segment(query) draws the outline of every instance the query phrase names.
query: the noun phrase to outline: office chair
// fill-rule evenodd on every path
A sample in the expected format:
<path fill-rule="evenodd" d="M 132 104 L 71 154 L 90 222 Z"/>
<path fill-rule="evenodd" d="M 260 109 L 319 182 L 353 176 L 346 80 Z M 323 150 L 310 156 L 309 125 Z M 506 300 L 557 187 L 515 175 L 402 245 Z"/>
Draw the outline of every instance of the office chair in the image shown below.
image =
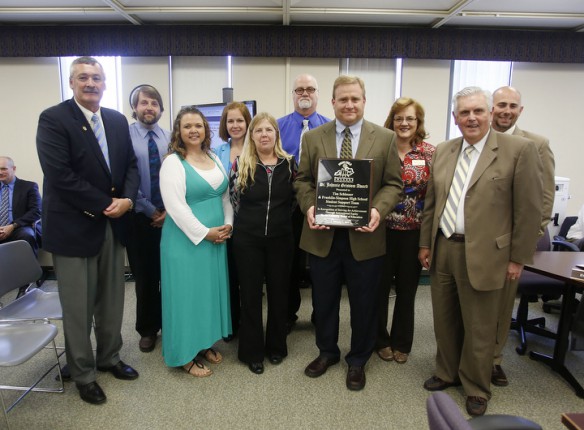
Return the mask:
<path fill-rule="evenodd" d="M 429 427 L 430 430 L 542 430 L 541 426 L 527 419 L 515 416 L 507 415 L 488 415 L 472 418 L 467 421 L 462 414 L 454 400 L 447 394 L 443 392 L 436 392 L 427 398 L 427 412 Z"/>
<path fill-rule="evenodd" d="M 10 428 L 8 417 L 8 413 L 27 395 L 32 391 L 39 392 L 57 392 L 61 393 L 65 390 L 62 381 L 59 386 L 55 388 L 45 387 L 38 387 L 39 383 L 56 367 L 60 373 L 59 355 L 54 340 L 57 334 L 57 327 L 45 321 L 41 323 L 23 322 L 4 324 L 0 324 L 0 359 L 0 367 L 6 367 L 19 366 L 38 354 L 42 350 L 50 344 L 55 356 L 55 363 L 50 366 L 46 371 L 29 386 L 24 387 L 7 385 L 0 385 L 0 401 L 2 405 L 5 420 L 7 428 Z M 19 397 L 7 408 L 3 397 L 2 390 L 13 390 L 24 391 L 24 393 Z"/>
<path fill-rule="evenodd" d="M 527 349 L 526 333 L 533 333 L 542 336 L 554 339 L 557 334 L 545 329 L 545 318 L 541 317 L 532 319 L 528 319 L 529 305 L 530 302 L 537 302 L 540 295 L 554 296 L 563 290 L 564 282 L 531 272 L 523 270 L 520 278 L 518 282 L 518 287 L 517 291 L 520 296 L 520 299 L 515 318 L 512 320 L 511 329 L 518 332 L 520 339 L 520 345 L 516 348 L 517 354 L 524 355 Z M 537 251 L 549 251 L 551 246 L 549 232 L 547 228 L 537 244 Z"/>

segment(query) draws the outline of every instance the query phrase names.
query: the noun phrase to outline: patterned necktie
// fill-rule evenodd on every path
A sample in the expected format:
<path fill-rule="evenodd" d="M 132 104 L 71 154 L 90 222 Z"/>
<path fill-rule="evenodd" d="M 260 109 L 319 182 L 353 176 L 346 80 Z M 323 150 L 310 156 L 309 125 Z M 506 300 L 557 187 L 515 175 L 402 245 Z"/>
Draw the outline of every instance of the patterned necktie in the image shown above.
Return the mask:
<path fill-rule="evenodd" d="M 9 185 L 2 185 L 1 199 L 0 208 L 0 226 L 6 226 L 9 222 Z"/>
<path fill-rule="evenodd" d="M 455 170 L 448 197 L 441 219 L 440 226 L 444 234 L 448 239 L 455 231 L 457 212 L 461 197 L 462 190 L 464 186 L 467 177 L 471 159 L 472 153 L 475 149 L 474 147 L 469 145 L 464 150 L 462 156 L 459 160 Z"/>
<path fill-rule="evenodd" d="M 300 159 L 302 150 L 302 139 L 304 134 L 308 131 L 309 131 L 309 120 L 304 118 L 302 122 L 303 126 L 300 137 L 299 145 L 298 158 L 297 162 L 300 163 Z"/>
<path fill-rule="evenodd" d="M 107 143 L 106 136 L 99 117 L 96 113 L 91 117 L 93 131 L 95 135 L 101 150 L 104 156 L 107 165 L 111 170 L 110 166 L 108 148 Z"/>
<path fill-rule="evenodd" d="M 340 158 L 349 159 L 353 158 L 352 149 L 352 137 L 351 132 L 349 127 L 344 128 L 344 135 L 343 140 L 341 146 L 340 154 Z"/>
<path fill-rule="evenodd" d="M 149 138 L 148 143 L 149 164 L 151 191 L 151 202 L 156 208 L 161 209 L 163 208 L 163 203 L 161 197 L 159 182 L 159 173 L 161 166 L 160 154 L 159 153 L 158 148 L 154 139 L 154 133 L 151 129 L 147 134 Z"/>

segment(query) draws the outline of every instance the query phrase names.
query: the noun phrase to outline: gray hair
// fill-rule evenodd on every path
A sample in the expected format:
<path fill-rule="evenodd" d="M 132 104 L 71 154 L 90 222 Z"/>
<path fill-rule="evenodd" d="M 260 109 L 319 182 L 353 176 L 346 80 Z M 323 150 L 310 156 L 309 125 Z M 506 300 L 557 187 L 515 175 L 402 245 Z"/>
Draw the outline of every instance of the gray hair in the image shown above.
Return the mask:
<path fill-rule="evenodd" d="M 70 70 L 70 79 L 73 78 L 74 67 L 77 65 L 82 64 L 94 65 L 98 65 L 101 70 L 102 70 L 102 74 L 105 81 L 105 73 L 103 67 L 100 62 L 96 59 L 92 57 L 87 56 L 83 56 L 78 58 L 77 58 L 71 63 Z"/>
<path fill-rule="evenodd" d="M 492 94 L 487 90 L 483 90 L 482 88 L 475 86 L 470 86 L 464 88 L 455 94 L 452 100 L 453 112 L 456 115 L 458 111 L 458 100 L 463 97 L 472 96 L 470 95 L 480 94 L 484 96 L 486 100 L 489 113 L 492 109 Z"/>

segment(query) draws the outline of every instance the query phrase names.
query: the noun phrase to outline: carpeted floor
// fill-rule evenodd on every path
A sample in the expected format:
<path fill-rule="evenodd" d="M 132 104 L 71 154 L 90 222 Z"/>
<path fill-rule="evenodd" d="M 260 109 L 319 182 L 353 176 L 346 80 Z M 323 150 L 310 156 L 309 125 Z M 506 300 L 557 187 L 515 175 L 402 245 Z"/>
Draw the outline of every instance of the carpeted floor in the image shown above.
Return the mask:
<path fill-rule="evenodd" d="M 343 360 L 320 378 L 312 379 L 304 376 L 303 369 L 318 353 L 314 343 L 314 332 L 309 321 L 311 305 L 310 289 L 302 290 L 303 300 L 299 322 L 289 337 L 289 355 L 279 367 L 267 363 L 264 375 L 254 375 L 236 357 L 237 342 L 217 342 L 216 347 L 224 356 L 223 364 L 211 366 L 215 373 L 211 377 L 200 379 L 189 376 L 183 370 L 166 368 L 162 360 L 160 342 L 152 353 L 140 353 L 137 344 L 139 338 L 134 329 L 135 299 L 132 282 L 126 283 L 126 300 L 123 335 L 125 343 L 121 357 L 140 372 L 140 379 L 131 382 L 120 381 L 107 374 L 99 374 L 98 381 L 108 396 L 107 404 L 99 406 L 89 405 L 80 400 L 74 384 L 68 383 L 64 394 L 32 393 L 8 415 L 13 429 L 276 429 L 428 429 L 425 403 L 429 393 L 422 388 L 423 381 L 433 373 L 435 348 L 429 285 L 420 285 L 416 313 L 416 336 L 410 360 L 404 365 L 383 362 L 374 354 L 366 367 L 367 385 L 362 392 L 350 392 L 345 388 L 346 364 Z M 562 379 L 543 364 L 515 354 L 517 336 L 511 333 L 504 365 L 511 382 L 507 388 L 493 387 L 493 395 L 487 413 L 520 415 L 540 423 L 544 429 L 563 429 L 560 419 L 562 412 L 584 412 L 584 403 Z M 17 368 L 0 368 L 0 382 L 29 379 L 48 362 L 50 352 L 44 351 L 30 362 Z M 349 337 L 348 303 L 345 295 L 343 299 L 339 345 L 343 354 L 348 351 Z M 578 380 L 584 383 L 584 352 L 568 352 L 568 365 Z M 551 353 L 551 341 L 533 336 L 529 336 L 529 348 Z M 446 391 L 464 411 L 464 398 L 461 388 L 451 388 Z M 557 323 L 557 315 L 547 316 L 549 327 Z M 533 303 L 530 312 L 541 313 L 541 304 Z M 15 392 L 4 392 L 5 399 L 15 399 Z M 43 288 L 55 289 L 55 282 L 49 281 Z M 12 297 L 3 297 L 2 302 Z"/>

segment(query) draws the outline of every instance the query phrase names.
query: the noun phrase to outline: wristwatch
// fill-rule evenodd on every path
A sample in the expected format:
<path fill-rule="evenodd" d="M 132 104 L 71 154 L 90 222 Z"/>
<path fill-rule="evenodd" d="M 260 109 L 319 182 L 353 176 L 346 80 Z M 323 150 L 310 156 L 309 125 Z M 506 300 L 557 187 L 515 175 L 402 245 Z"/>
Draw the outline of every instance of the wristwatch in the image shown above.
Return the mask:
<path fill-rule="evenodd" d="M 125 198 L 130 202 L 130 206 L 128 210 L 131 211 L 134 207 L 134 201 L 133 203 L 132 199 L 128 198 Z"/>

